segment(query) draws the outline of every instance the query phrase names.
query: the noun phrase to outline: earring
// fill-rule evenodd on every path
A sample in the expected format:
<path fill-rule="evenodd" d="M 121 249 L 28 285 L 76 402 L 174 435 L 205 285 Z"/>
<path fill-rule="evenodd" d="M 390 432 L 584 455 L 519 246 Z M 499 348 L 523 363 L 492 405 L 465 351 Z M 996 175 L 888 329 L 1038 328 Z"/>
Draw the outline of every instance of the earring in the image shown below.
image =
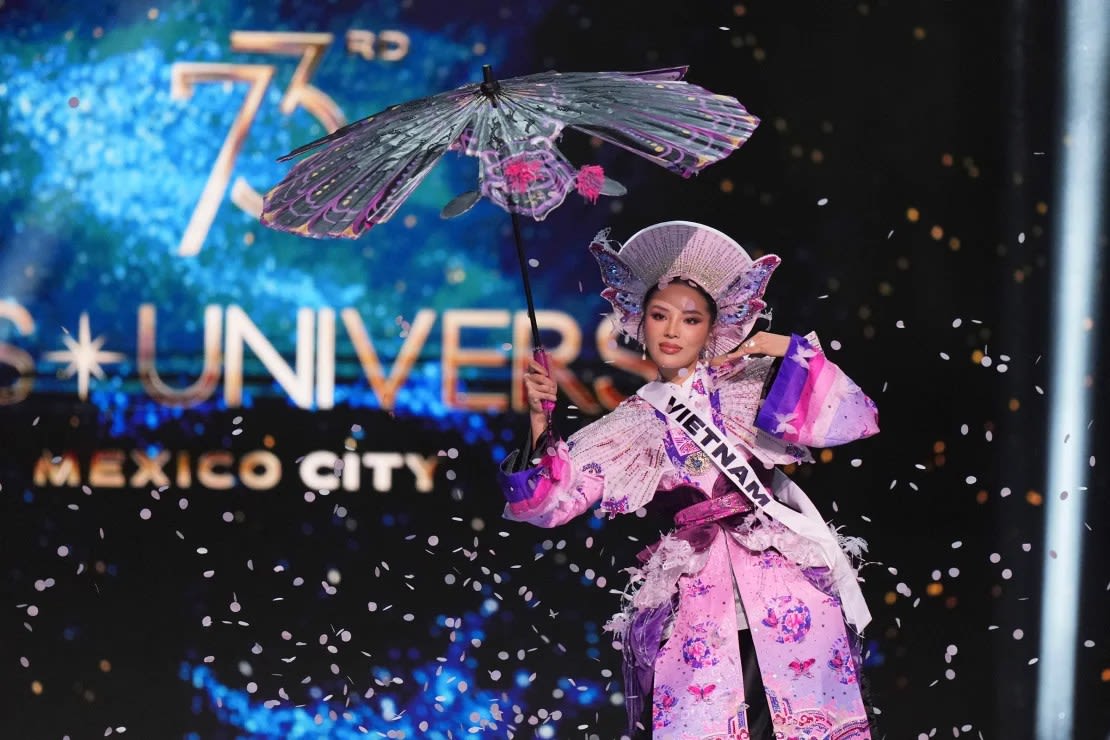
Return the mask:
<path fill-rule="evenodd" d="M 647 360 L 646 347 L 642 349 L 642 353 L 641 358 L 643 360 Z"/>
<path fill-rule="evenodd" d="M 701 351 L 701 356 L 700 354 L 702 360 L 709 360 L 711 353 L 710 346 L 714 343 L 715 339 L 711 333 Z"/>

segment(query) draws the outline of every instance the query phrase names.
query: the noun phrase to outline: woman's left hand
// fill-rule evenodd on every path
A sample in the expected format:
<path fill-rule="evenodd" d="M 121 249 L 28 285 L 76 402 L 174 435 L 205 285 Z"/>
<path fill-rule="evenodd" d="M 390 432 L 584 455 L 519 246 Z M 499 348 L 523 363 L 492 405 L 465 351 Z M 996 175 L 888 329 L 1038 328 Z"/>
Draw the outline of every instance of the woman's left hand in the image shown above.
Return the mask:
<path fill-rule="evenodd" d="M 759 332 L 747 339 L 734 351 L 714 358 L 710 361 L 711 365 L 716 367 L 746 356 L 753 355 L 777 357 L 784 357 L 790 345 L 791 337 L 767 332 Z"/>

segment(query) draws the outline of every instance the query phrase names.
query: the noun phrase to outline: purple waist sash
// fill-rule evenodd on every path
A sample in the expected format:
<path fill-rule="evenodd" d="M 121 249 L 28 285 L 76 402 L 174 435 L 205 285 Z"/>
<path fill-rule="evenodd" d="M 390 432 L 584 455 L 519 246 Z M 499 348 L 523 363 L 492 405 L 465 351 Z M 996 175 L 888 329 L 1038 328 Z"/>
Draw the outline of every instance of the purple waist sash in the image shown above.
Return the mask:
<path fill-rule="evenodd" d="M 696 503 L 677 512 L 674 518 L 675 525 L 680 528 L 688 527 L 715 521 L 752 510 L 753 506 L 744 495 L 736 491 L 724 495 Z"/>
<path fill-rule="evenodd" d="M 712 543 L 720 529 L 714 524 L 723 519 L 751 511 L 754 507 L 742 493 L 734 491 L 724 495 L 699 502 L 679 510 L 674 517 L 674 523 L 677 528 L 671 535 L 690 543 L 694 550 L 700 552 Z M 645 564 L 658 546 L 658 542 L 637 553 L 637 559 Z"/>

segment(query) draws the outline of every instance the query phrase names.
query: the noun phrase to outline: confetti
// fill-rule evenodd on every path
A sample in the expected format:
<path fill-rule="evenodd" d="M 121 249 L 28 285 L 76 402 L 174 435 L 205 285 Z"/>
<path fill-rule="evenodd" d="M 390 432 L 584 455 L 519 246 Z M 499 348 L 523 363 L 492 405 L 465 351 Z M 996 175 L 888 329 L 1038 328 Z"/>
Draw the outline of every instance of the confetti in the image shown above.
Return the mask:
<path fill-rule="evenodd" d="M 423 210 L 401 215 L 410 231 L 391 238 L 389 224 L 343 251 L 310 249 L 302 239 L 276 240 L 225 202 L 200 260 L 174 257 L 183 223 L 164 221 L 165 202 L 180 216 L 181 195 L 156 178 L 104 178 L 105 173 L 182 170 L 201 183 L 215 153 L 189 144 L 221 140 L 212 126 L 234 114 L 233 95 L 216 84 L 166 107 L 138 87 L 122 90 L 128 67 L 165 72 L 173 59 L 142 49 L 114 52 L 134 29 L 75 22 L 81 47 L 47 43 L 41 51 L 13 54 L 0 86 L 14 134 L 28 152 L 54 151 L 33 179 L 48 195 L 73 179 L 82 198 L 29 198 L 43 209 L 26 228 L 58 249 L 49 262 L 31 250 L 24 265 L 45 298 L 30 305 L 44 342 L 57 342 L 56 323 L 75 321 L 84 301 L 108 349 L 136 349 L 128 364 L 92 384 L 88 398 L 58 414 L 27 404 L 36 447 L 61 466 L 64 440 L 120 439 L 127 479 L 135 473 L 131 452 L 170 455 L 132 494 L 93 481 L 82 457 L 79 483 L 56 495 L 30 490 L 24 518 L 21 488 L 5 480 L 5 501 L 34 527 L 38 553 L 8 585 L 24 590 L 16 614 L 58 641 L 57 614 L 110 603 L 137 585 L 136 562 L 187 603 L 169 634 L 183 633 L 183 682 L 198 716 L 289 717 L 321 734 L 581 737 L 606 740 L 622 722 L 620 657 L 598 624 L 620 599 L 635 553 L 657 538 L 646 511 L 604 522 L 588 515 L 554 534 L 504 520 L 492 481 L 498 460 L 520 444 L 520 414 L 444 408 L 447 310 L 505 311 L 508 323 L 466 336 L 465 347 L 499 356 L 504 366 L 458 368 L 459 394 L 490 392 L 516 404 L 510 393 L 519 297 L 492 248 L 509 226 L 477 208 L 459 233 L 442 226 L 425 232 Z M 1043 288 L 1045 209 L 1021 221 L 1014 251 L 1012 226 L 981 229 L 976 192 L 1001 192 L 990 166 L 974 190 L 952 176 L 978 172 L 982 151 L 950 154 L 944 181 L 922 168 L 907 217 L 907 238 L 885 245 L 845 242 L 853 274 L 838 274 L 811 244 L 794 250 L 813 275 L 802 276 L 841 337 L 826 344 L 879 403 L 887 424 L 879 438 L 831 451 L 849 463 L 791 472 L 824 511 L 840 512 L 846 537 L 856 528 L 874 536 L 864 584 L 876 620 L 867 668 L 889 686 L 944 685 L 927 713 L 908 703 L 885 707 L 896 734 L 927 740 L 941 732 L 973 733 L 950 700 L 951 688 L 966 691 L 993 654 L 974 636 L 998 628 L 974 604 L 989 597 L 994 615 L 1012 614 L 1021 597 L 1033 608 L 1040 553 L 1057 556 L 1032 528 L 1037 498 L 1082 502 L 1076 487 L 1046 491 L 1019 466 L 1006 468 L 1004 488 L 991 461 L 1009 454 L 1016 435 L 1043 414 L 1044 376 L 1024 353 L 998 353 L 1011 328 L 970 319 L 995 295 L 987 280 L 975 290 L 921 291 L 931 274 L 976 275 L 984 244 L 1006 248 L 1031 296 Z M 599 283 L 566 238 L 586 222 L 566 217 L 527 225 L 546 264 L 543 307 L 584 322 L 581 339 L 565 334 L 570 373 L 579 380 L 566 434 L 593 418 L 604 386 L 606 409 L 637 381 L 624 360 L 640 353 L 615 341 L 607 348 L 622 361 L 593 359 Z M 248 352 L 270 339 L 313 409 L 289 404 L 257 354 L 248 358 L 242 405 L 227 400 L 235 373 L 222 366 L 217 392 L 194 408 L 161 408 L 144 398 L 134 324 L 137 301 L 152 300 L 159 310 L 158 365 L 166 384 L 183 390 L 201 369 L 207 325 L 189 306 L 216 310 L 221 360 L 237 320 L 232 296 L 258 328 Z M 834 121 L 811 121 L 787 109 L 773 125 L 804 164 L 830 169 L 819 181 L 855 210 L 860 193 L 828 143 Z M 299 143 L 267 95 L 239 164 L 260 193 L 267 176 L 254 158 Z M 701 23 L 727 46 L 775 57 L 774 34 L 764 38 L 749 2 Z M 417 493 L 403 461 L 380 491 L 361 455 L 418 452 L 436 464 L 433 490 Z M 280 457 L 282 487 L 266 493 L 241 489 L 243 453 L 257 449 Z M 789 202 L 789 192 L 774 178 L 754 188 L 738 183 L 732 195 L 741 209 Z M 599 12 L 582 5 L 568 21 L 579 35 L 612 31 Z M 43 669 L 45 636 L 18 634 L 23 668 Z M 235 56 L 183 37 L 177 56 L 233 64 Z M 332 328 L 337 344 L 334 410 L 321 403 Z M 131 131 L 134 110 L 166 110 L 165 120 L 147 120 L 132 144 L 109 128 Z M 340 483 L 302 482 L 313 449 L 337 459 L 317 472 Z M 494 13 L 490 49 L 462 43 L 463 56 L 500 55 L 506 46 Z M 174 14 L 151 8 L 144 26 L 166 43 Z M 930 26 L 915 54 L 950 48 L 943 31 Z M 298 309 L 310 305 L 309 360 L 302 364 Z M 935 649 L 904 654 L 909 638 L 927 633 L 948 664 L 937 664 Z M 860 491 L 822 491 L 821 476 L 854 480 Z M 199 476 L 233 479 L 235 489 L 205 494 Z M 74 654 L 89 652 L 87 625 L 65 613 L 76 628 Z M 428 81 L 407 73 L 388 82 L 402 94 Z M 104 40 L 80 66 L 65 66 L 90 38 Z M 110 714 L 91 728 L 120 735 L 126 720 Z M 58 234 L 91 234 L 98 249 L 69 245 Z M 937 371 L 927 384 L 904 372 L 911 362 Z M 232 457 L 197 458 L 204 447 L 172 448 L 183 438 Z M 1004 537 L 982 539 L 998 515 L 1009 522 Z M 15 200 L 28 173 L 10 158 Z M 444 266 L 466 279 L 440 291 Z M 312 81 L 339 100 L 335 75 Z M 425 346 L 420 341 L 424 310 L 436 327 Z M 37 370 L 36 384 L 59 383 L 52 368 Z M 183 289 L 181 304 L 159 301 L 174 285 Z M 41 677 L 51 694 L 75 682 Z M 456 43 L 421 35 L 421 50 Z M 874 3 L 848 6 L 851 15 L 875 14 Z M 773 246 L 757 222 L 749 239 Z M 435 264 L 436 281 L 422 279 L 421 263 Z M 148 291 L 132 292 L 138 264 Z M 1027 193 L 1044 189 L 1025 171 Z M 344 333 L 362 321 L 364 340 Z M 935 135 L 921 150 L 943 152 Z M 386 385 L 396 409 L 384 414 Z M 999 414 L 1011 398 L 1020 414 Z M 888 479 L 890 497 L 871 494 Z M 529 16 L 513 7 L 514 28 Z M 408 424 L 420 428 L 409 451 Z"/>

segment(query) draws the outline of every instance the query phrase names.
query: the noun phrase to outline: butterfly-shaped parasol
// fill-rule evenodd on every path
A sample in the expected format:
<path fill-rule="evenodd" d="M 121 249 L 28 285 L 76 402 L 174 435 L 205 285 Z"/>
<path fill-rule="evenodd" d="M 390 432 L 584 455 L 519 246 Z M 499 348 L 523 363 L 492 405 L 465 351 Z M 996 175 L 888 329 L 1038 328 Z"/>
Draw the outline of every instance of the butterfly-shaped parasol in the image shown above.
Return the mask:
<path fill-rule="evenodd" d="M 511 214 L 535 348 L 541 348 L 518 218 L 522 214 L 541 221 L 574 190 L 593 202 L 601 195 L 624 195 L 625 189 L 593 164 L 576 169 L 555 145 L 566 127 L 620 146 L 687 178 L 728 155 L 746 141 L 759 122 L 735 98 L 717 94 L 684 81 L 686 66 L 639 72 L 558 73 L 553 71 L 496 81 L 488 64 L 483 69 L 483 82 L 401 104 L 345 126 L 280 158 L 283 162 L 310 151 L 315 153 L 296 164 L 283 180 L 265 195 L 261 221 L 267 227 L 315 238 L 337 237 L 356 238 L 375 224 L 387 222 L 447 151 L 457 151 L 479 159 L 478 190 L 457 196 L 442 210 L 445 217 L 458 216 L 484 196 Z"/>

